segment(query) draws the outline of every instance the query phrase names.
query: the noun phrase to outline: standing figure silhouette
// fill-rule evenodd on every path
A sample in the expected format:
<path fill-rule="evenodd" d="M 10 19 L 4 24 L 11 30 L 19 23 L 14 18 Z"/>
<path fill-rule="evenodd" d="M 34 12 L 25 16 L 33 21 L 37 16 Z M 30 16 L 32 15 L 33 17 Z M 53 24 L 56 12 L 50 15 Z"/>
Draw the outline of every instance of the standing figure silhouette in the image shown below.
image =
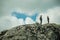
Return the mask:
<path fill-rule="evenodd" d="M 42 14 L 40 17 L 40 23 L 42 26 Z"/>
<path fill-rule="evenodd" d="M 47 21 L 49 25 L 49 16 L 47 16 Z"/>

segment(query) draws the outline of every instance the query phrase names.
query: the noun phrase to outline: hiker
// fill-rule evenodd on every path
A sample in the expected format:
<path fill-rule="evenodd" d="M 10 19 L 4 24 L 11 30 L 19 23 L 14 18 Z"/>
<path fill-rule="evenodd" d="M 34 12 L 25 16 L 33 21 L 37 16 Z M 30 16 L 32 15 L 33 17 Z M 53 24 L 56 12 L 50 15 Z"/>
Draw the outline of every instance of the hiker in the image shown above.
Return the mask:
<path fill-rule="evenodd" d="M 40 22 L 42 25 L 42 14 L 40 17 Z"/>
<path fill-rule="evenodd" d="M 49 24 L 49 16 L 47 16 L 47 21 Z"/>

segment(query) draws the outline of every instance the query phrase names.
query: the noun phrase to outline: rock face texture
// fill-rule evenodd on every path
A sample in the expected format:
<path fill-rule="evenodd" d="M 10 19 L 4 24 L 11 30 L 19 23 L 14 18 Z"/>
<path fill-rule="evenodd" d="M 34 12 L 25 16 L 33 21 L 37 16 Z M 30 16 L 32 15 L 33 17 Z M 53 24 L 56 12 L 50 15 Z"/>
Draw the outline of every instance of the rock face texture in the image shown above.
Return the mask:
<path fill-rule="evenodd" d="M 54 24 L 55 23 L 45 24 L 41 25 L 37 23 L 33 24 L 30 24 L 18 26 L 9 30 L 7 30 L 0 32 L 0 40 L 60 40 L 60 25 Z"/>

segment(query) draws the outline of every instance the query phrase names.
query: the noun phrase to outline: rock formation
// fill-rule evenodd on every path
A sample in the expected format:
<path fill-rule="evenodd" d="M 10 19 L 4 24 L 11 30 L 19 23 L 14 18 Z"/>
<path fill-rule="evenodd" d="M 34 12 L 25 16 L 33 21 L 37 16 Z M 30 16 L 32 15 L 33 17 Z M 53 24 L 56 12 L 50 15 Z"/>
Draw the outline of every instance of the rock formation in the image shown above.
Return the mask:
<path fill-rule="evenodd" d="M 7 30 L 0 32 L 0 40 L 60 40 L 60 25 L 54 24 L 55 23 L 45 24 L 41 25 L 37 23 L 33 24 L 21 25 L 13 28 L 9 30 Z"/>

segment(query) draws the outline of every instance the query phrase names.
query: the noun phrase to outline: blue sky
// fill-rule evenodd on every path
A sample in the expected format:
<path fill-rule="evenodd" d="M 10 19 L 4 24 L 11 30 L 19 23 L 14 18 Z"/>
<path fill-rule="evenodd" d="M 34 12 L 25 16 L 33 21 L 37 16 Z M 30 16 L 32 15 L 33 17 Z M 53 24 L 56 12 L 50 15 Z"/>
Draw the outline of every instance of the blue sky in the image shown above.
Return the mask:
<path fill-rule="evenodd" d="M 46 21 L 46 17 L 48 15 L 50 17 L 50 21 L 51 23 L 57 23 L 60 24 L 60 21 L 59 20 L 60 20 L 60 0 L 0 0 L 0 31 L 5 30 L 5 29 L 10 29 L 11 28 L 19 25 L 24 25 L 24 24 L 32 24 L 36 22 L 41 22 L 39 21 L 39 17 L 42 14 L 43 15 L 43 23 L 47 23 L 47 21 Z M 12 12 L 17 12 L 17 14 L 15 14 L 15 16 L 12 16 Z M 19 17 L 20 16 L 20 14 L 24 17 L 17 19 L 17 17 Z M 38 16 L 35 17 L 33 17 L 36 13 L 37 12 Z M 25 18 L 25 21 L 24 21 L 24 18 Z M 35 21 L 36 18 L 36 21 Z M 19 14 L 18 14 L 19 13 Z M 24 16 L 23 15 L 24 15 Z M 17 16 L 17 17 L 16 17 Z"/>
<path fill-rule="evenodd" d="M 24 13 L 14 12 L 12 12 L 12 16 L 16 17 L 18 19 L 22 18 L 25 22 L 25 20 L 28 16 L 29 17 L 34 21 L 36 21 L 36 17 L 38 16 L 38 13 L 36 13 L 30 16 Z"/>

